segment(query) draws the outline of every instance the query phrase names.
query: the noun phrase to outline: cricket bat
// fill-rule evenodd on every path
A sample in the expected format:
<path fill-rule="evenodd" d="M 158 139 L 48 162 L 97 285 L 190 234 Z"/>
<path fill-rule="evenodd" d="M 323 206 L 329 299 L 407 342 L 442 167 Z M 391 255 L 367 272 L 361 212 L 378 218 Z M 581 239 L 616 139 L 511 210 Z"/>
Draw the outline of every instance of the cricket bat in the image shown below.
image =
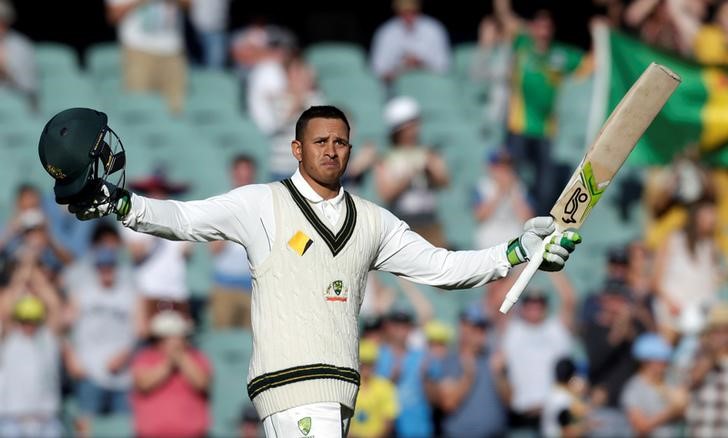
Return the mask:
<path fill-rule="evenodd" d="M 679 76 L 662 65 L 651 63 L 618 104 L 604 124 L 551 210 L 550 215 L 555 219 L 556 229 L 555 234 L 570 229 L 578 229 L 584 222 L 640 138 L 670 97 L 681 81 Z M 501 313 L 507 313 L 515 303 L 542 262 L 546 243 L 554 234 L 545 239 L 507 294 L 500 308 Z"/>

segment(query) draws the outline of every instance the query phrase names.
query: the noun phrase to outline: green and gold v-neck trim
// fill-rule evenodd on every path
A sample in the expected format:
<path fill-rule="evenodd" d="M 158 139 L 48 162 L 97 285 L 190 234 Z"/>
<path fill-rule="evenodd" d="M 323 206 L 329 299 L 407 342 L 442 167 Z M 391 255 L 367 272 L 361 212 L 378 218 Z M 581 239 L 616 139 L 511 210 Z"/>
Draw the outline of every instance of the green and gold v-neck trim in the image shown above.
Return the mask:
<path fill-rule="evenodd" d="M 305 198 L 298 190 L 293 183 L 291 179 L 286 179 L 280 182 L 287 188 L 295 202 L 307 220 L 314 228 L 329 248 L 333 256 L 336 256 L 346 245 L 354 233 L 357 217 L 357 211 L 353 200 L 348 192 L 344 191 L 344 199 L 346 207 L 346 213 L 343 224 L 340 230 L 335 234 L 325 225 L 314 211 Z"/>

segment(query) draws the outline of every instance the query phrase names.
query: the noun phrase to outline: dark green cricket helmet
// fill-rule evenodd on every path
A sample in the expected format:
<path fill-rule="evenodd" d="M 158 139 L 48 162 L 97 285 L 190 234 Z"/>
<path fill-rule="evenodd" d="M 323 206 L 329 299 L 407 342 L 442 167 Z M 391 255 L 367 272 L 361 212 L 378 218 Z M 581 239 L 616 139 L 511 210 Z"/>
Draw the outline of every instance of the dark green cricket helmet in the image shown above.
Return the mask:
<path fill-rule="evenodd" d="M 102 183 L 106 182 L 110 175 L 124 168 L 125 158 L 123 146 L 117 135 L 109 128 L 107 115 L 102 112 L 86 108 L 72 108 L 60 112 L 50 119 L 42 131 L 39 142 L 39 156 L 44 169 L 55 179 L 54 192 L 58 204 L 71 204 L 88 201 L 95 194 Z M 124 172 L 122 172 L 118 186 L 123 186 Z"/>

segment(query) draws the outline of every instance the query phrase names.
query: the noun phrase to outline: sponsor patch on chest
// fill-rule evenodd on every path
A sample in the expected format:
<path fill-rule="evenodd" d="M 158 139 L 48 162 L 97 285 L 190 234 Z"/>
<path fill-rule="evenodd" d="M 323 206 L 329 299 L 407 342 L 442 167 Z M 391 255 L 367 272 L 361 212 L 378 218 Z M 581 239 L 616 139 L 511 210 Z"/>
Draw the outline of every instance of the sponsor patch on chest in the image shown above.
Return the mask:
<path fill-rule="evenodd" d="M 306 234 L 299 230 L 294 234 L 288 242 L 288 246 L 296 253 L 301 256 L 309 249 L 313 242 Z"/>

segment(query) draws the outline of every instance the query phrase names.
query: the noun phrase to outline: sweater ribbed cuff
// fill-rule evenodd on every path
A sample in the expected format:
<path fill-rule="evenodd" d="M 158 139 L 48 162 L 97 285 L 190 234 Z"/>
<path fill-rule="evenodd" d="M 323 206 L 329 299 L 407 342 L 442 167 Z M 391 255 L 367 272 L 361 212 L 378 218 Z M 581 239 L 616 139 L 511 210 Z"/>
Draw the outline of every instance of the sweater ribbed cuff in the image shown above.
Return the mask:
<path fill-rule="evenodd" d="M 355 384 L 335 379 L 316 379 L 297 382 L 265 390 L 258 394 L 253 400 L 253 404 L 260 418 L 263 419 L 275 413 L 295 407 L 313 403 L 328 402 L 337 402 L 353 410 L 355 405 L 358 388 Z"/>

